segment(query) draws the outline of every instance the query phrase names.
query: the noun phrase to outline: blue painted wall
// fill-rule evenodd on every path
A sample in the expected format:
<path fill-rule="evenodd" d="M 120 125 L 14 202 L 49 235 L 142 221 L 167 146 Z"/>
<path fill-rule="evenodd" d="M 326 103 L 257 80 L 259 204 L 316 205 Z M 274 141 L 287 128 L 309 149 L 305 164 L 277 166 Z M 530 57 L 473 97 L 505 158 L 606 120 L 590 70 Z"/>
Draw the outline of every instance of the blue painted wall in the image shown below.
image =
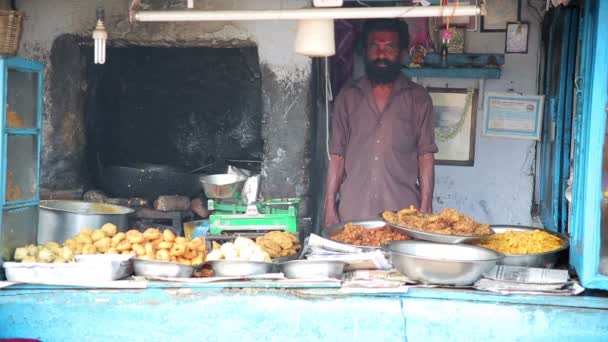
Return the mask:
<path fill-rule="evenodd" d="M 608 339 L 608 303 L 603 303 L 604 309 L 570 307 L 572 301 L 579 301 L 583 307 L 584 299 L 557 299 L 553 306 L 545 296 L 546 305 L 533 304 L 516 297 L 512 303 L 502 303 L 491 300 L 502 297 L 490 295 L 490 299 L 478 298 L 455 291 L 446 291 L 459 298 L 447 300 L 432 298 L 432 294 L 441 295 L 442 290 L 415 291 L 411 294 L 372 297 L 343 295 L 327 290 L 297 292 L 285 290 L 174 288 L 153 288 L 145 290 L 128 291 L 42 290 L 0 290 L 0 338 L 17 337 L 39 338 L 47 342 L 58 341 L 333 341 L 508 341 L 518 340 L 539 341 L 604 341 Z"/>

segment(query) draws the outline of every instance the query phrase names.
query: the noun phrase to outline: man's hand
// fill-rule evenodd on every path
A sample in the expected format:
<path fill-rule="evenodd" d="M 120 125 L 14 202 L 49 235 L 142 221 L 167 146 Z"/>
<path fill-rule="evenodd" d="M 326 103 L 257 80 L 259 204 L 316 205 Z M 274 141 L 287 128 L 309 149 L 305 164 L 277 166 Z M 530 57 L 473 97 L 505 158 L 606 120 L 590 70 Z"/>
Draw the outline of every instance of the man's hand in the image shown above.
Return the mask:
<path fill-rule="evenodd" d="M 323 228 L 327 228 L 340 222 L 340 220 L 336 206 L 335 202 L 331 203 L 325 203 L 324 213 L 323 218 Z"/>
<path fill-rule="evenodd" d="M 418 178 L 420 186 L 421 198 L 420 212 L 425 213 L 432 213 L 432 203 L 434 187 L 434 157 L 432 153 L 427 153 L 418 156 L 418 163 L 419 167 L 418 174 Z"/>
<path fill-rule="evenodd" d="M 336 196 L 340 186 L 344 178 L 344 158 L 341 156 L 332 154 L 328 165 L 327 182 L 324 211 L 323 224 L 325 228 L 326 228 L 341 221 L 340 220 L 336 204 Z"/>

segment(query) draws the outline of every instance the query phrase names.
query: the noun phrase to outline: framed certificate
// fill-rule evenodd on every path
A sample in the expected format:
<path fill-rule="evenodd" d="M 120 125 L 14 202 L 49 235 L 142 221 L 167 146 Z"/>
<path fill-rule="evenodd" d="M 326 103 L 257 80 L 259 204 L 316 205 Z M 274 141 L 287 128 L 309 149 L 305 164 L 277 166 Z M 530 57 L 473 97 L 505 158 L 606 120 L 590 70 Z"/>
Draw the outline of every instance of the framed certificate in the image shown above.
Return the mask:
<path fill-rule="evenodd" d="M 544 96 L 540 95 L 524 95 L 496 93 L 486 93 L 484 104 L 483 126 L 482 135 L 491 137 L 514 138 L 519 139 L 540 140 L 543 109 Z"/>

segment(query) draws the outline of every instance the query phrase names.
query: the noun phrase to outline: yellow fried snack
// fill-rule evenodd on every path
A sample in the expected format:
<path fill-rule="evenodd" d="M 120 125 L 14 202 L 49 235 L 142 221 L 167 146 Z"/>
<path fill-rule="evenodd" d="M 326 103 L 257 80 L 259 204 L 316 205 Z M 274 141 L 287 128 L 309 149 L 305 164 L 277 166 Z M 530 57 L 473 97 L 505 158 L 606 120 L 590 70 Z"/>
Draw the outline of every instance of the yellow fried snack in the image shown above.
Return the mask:
<path fill-rule="evenodd" d="M 179 244 L 183 244 L 189 242 L 187 241 L 189 240 L 184 237 L 176 237 L 174 241 L 174 243 Z"/>
<path fill-rule="evenodd" d="M 183 244 L 176 244 L 178 243 L 174 244 L 170 250 L 170 255 L 173 256 L 179 257 L 183 256 L 186 250 L 186 244 L 182 243 Z"/>
<path fill-rule="evenodd" d="M 80 234 L 84 235 L 91 236 L 93 232 L 93 229 L 89 227 L 84 227 L 86 228 L 81 229 L 79 233 Z"/>
<path fill-rule="evenodd" d="M 105 236 L 111 237 L 115 236 L 117 232 L 117 226 L 111 223 L 105 223 L 100 229 L 107 235 Z"/>
<path fill-rule="evenodd" d="M 150 241 L 158 239 L 162 237 L 162 235 L 159 229 L 155 228 L 149 228 L 144 231 L 143 236 L 147 241 Z"/>
<path fill-rule="evenodd" d="M 131 243 L 125 240 L 122 240 L 115 248 L 116 250 L 120 252 L 129 251 L 131 250 Z"/>
<path fill-rule="evenodd" d="M 532 254 L 543 253 L 559 249 L 565 244 L 559 237 L 538 229 L 531 231 L 520 231 L 508 230 L 503 233 L 497 233 L 474 244 L 496 250 L 506 254 Z"/>
<path fill-rule="evenodd" d="M 96 254 L 97 252 L 97 250 L 95 246 L 91 244 L 88 244 L 83 246 L 81 254 Z"/>
<path fill-rule="evenodd" d="M 140 244 L 133 244 L 131 247 L 132 251 L 136 253 L 134 254 L 137 254 L 137 256 L 141 256 L 146 254 L 146 249 Z"/>
<path fill-rule="evenodd" d="M 204 254 L 200 254 L 191 260 L 191 265 L 195 266 L 198 265 L 203 264 L 205 261 L 205 256 Z"/>
<path fill-rule="evenodd" d="M 219 250 L 221 248 L 221 244 L 217 243 L 219 242 L 213 241 L 212 242 L 212 250 Z"/>
<path fill-rule="evenodd" d="M 106 251 L 106 254 L 119 254 L 120 252 L 115 249 L 117 248 L 112 247 L 110 248 Z"/>
<path fill-rule="evenodd" d="M 161 249 L 157 251 L 155 255 L 156 260 L 165 261 L 169 261 L 170 259 L 170 255 L 168 251 L 164 249 Z"/>
<path fill-rule="evenodd" d="M 168 242 L 172 242 L 174 241 L 176 237 L 174 233 L 170 230 L 169 229 L 165 229 L 163 232 L 163 240 Z"/>
<path fill-rule="evenodd" d="M 98 230 L 94 230 L 92 234 L 91 233 L 91 238 L 94 242 L 102 239 L 106 237 L 106 236 L 105 232 L 99 229 Z"/>
<path fill-rule="evenodd" d="M 111 238 L 111 245 L 112 247 L 116 247 L 119 243 L 125 239 L 126 239 L 126 233 L 122 232 L 120 232 Z"/>
<path fill-rule="evenodd" d="M 83 244 L 81 245 L 88 244 L 92 244 L 93 242 L 90 235 L 80 234 L 76 236 L 76 240 L 78 244 Z"/>
<path fill-rule="evenodd" d="M 168 250 L 172 248 L 173 246 L 173 242 L 165 241 L 163 241 L 159 243 L 157 248 L 160 249 L 164 249 Z"/>
<path fill-rule="evenodd" d="M 93 245 L 95 246 L 98 252 L 103 253 L 107 252 L 111 247 L 111 240 L 109 237 L 105 237 L 101 239 L 96 241 Z"/>
<path fill-rule="evenodd" d="M 137 243 L 141 243 L 145 242 L 143 235 L 140 231 L 136 230 L 129 230 L 126 234 L 126 238 L 129 243 L 133 244 Z"/>

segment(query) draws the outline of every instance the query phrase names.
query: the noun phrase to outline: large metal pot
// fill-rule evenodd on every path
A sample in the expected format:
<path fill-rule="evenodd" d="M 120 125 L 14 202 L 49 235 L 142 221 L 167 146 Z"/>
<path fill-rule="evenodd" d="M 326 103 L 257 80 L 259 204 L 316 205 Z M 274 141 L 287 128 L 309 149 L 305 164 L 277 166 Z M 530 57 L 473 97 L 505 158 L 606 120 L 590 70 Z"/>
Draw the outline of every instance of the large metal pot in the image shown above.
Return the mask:
<path fill-rule="evenodd" d="M 112 223 L 116 225 L 119 231 L 126 231 L 128 228 L 128 215 L 135 210 L 126 207 L 115 205 L 78 201 L 56 200 L 41 201 L 39 208 L 37 241 L 39 245 L 51 241 L 62 243 L 69 238 L 78 234 L 80 230 L 86 227 L 97 229 L 106 223 Z"/>

